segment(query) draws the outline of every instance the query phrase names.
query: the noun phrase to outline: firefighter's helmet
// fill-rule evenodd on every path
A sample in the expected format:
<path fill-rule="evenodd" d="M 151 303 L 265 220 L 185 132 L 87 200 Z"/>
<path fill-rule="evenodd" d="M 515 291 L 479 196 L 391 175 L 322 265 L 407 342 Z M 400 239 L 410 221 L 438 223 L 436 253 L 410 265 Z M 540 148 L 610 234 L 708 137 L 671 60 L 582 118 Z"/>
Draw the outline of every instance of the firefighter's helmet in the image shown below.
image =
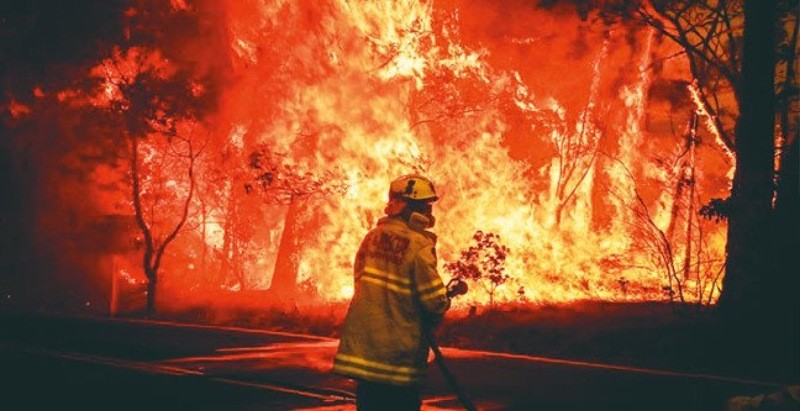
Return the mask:
<path fill-rule="evenodd" d="M 434 202 L 438 199 L 433 182 L 429 179 L 420 175 L 414 174 L 409 174 L 396 179 L 390 183 L 389 199 L 400 199 L 416 201 Z"/>

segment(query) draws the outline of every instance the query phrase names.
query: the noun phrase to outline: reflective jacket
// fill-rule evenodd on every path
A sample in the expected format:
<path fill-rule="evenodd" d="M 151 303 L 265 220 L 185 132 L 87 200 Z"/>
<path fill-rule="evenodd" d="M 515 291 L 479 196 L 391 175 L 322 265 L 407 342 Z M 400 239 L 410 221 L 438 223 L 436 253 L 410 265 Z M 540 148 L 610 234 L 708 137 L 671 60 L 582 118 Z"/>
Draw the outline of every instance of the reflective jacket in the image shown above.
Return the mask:
<path fill-rule="evenodd" d="M 428 346 L 423 334 L 423 328 L 438 323 L 449 306 L 446 289 L 436 269 L 435 235 L 422 229 L 427 221 L 421 214 L 413 213 L 410 224 L 397 217 L 387 217 L 380 220 L 375 228 L 366 235 L 356 257 L 354 271 L 355 292 L 343 325 L 339 347 L 334 362 L 334 372 L 357 379 L 397 385 L 418 384 L 422 379 L 427 366 Z"/>

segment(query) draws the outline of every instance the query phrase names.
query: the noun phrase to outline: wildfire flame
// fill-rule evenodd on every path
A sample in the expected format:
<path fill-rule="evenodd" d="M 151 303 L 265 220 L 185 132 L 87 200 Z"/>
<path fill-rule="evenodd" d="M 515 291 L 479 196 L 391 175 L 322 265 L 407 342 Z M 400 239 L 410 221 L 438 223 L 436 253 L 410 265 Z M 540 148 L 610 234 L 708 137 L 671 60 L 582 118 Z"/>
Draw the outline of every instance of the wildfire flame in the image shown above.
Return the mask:
<path fill-rule="evenodd" d="M 696 219 L 696 205 L 725 190 L 725 171 L 714 171 L 716 150 L 665 131 L 665 120 L 654 114 L 662 102 L 648 93 L 658 78 L 688 78 L 686 66 L 676 63 L 656 73 L 653 58 L 667 47 L 651 30 L 593 28 L 566 11 L 537 9 L 510 2 L 460 2 L 334 0 L 322 2 L 231 0 L 223 4 L 232 82 L 225 84 L 211 134 L 227 160 L 211 154 L 199 159 L 200 174 L 227 167 L 225 161 L 243 160 L 257 148 L 267 146 L 295 173 L 321 176 L 327 171 L 346 188 L 342 192 L 311 195 L 292 205 L 270 203 L 242 193 L 243 177 L 229 170 L 212 207 L 194 202 L 191 217 L 197 228 L 189 236 L 225 259 L 235 255 L 232 213 L 249 213 L 237 223 L 250 226 L 249 243 L 240 244 L 238 269 L 254 288 L 269 286 L 283 234 L 296 228 L 300 242 L 291 245 L 299 283 L 309 284 L 325 300 L 342 300 L 352 296 L 352 261 L 362 238 L 381 216 L 390 180 L 413 171 L 428 174 L 437 184 L 441 199 L 436 205 L 439 265 L 458 259 L 476 231 L 496 232 L 510 251 L 504 267 L 512 280 L 498 288 L 497 301 L 563 302 L 582 299 L 654 300 L 674 295 L 676 281 L 688 300 L 715 301 L 724 245 L 725 226 Z M 145 171 L 157 167 L 159 144 L 142 145 Z M 168 180 L 171 192 L 186 193 L 187 180 L 177 176 Z M 487 296 L 479 290 L 469 295 L 467 302 L 487 302 Z M 108 74 L 108 63 L 99 66 L 96 75 L 125 75 L 124 71 Z M 105 85 L 105 98 L 114 99 L 115 88 Z M 500 14 L 508 21 L 504 27 L 496 27 Z M 172 1 L 181 11 L 187 8 L 184 1 Z M 684 146 L 692 150 L 691 159 L 681 154 Z M 700 106 L 683 110 L 686 117 Z"/>

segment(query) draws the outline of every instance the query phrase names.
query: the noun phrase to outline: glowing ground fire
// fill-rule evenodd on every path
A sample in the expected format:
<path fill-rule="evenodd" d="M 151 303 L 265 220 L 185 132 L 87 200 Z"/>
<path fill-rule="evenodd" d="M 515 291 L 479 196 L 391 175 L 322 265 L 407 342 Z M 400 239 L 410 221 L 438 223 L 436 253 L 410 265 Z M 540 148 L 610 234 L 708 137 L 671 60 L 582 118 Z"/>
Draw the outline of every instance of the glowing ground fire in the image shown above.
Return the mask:
<path fill-rule="evenodd" d="M 559 302 L 587 299 L 620 300 L 661 300 L 668 298 L 713 303 L 719 294 L 724 261 L 725 223 L 699 218 L 699 206 L 727 192 L 732 163 L 714 135 L 713 122 L 691 96 L 691 79 L 683 57 L 664 58 L 674 54 L 674 47 L 644 27 L 612 27 L 581 21 L 573 9 L 537 9 L 520 2 L 399 1 L 369 2 L 342 0 L 317 2 L 231 0 L 224 3 L 224 21 L 231 79 L 223 85 L 219 109 L 206 120 L 212 125 L 193 133 L 211 147 L 193 163 L 198 193 L 190 204 L 187 228 L 164 263 L 167 280 L 193 285 L 203 282 L 230 289 L 267 288 L 285 280 L 326 300 L 342 300 L 352 296 L 352 259 L 364 235 L 382 215 L 389 181 L 400 175 L 420 171 L 435 180 L 442 199 L 436 205 L 439 265 L 456 261 L 478 231 L 496 234 L 509 250 L 504 268 L 510 279 L 498 288 L 494 301 Z M 172 144 L 153 139 L 140 144 L 144 190 L 155 198 L 160 190 L 180 199 L 190 192 L 185 160 L 165 161 Z M 114 83 L 125 65 L 105 64 L 93 73 Z M 472 292 L 464 302 L 488 302 L 488 293 Z M 169 76 L 169 66 L 154 54 L 150 64 L 165 64 L 164 75 Z M 107 101 L 116 98 L 113 86 L 103 89 Z M 162 206 L 161 211 L 180 214 L 180 207 Z M 99 193 L 96 202 L 120 202 Z M 252 170 L 258 170 L 259 184 L 253 184 Z"/>

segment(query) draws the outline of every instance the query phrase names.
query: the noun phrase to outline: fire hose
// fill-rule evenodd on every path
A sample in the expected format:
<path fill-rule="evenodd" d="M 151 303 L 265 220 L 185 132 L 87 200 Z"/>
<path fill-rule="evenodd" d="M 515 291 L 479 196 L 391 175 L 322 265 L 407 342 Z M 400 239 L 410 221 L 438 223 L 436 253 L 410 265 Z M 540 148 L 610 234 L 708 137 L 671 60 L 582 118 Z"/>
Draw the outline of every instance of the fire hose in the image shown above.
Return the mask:
<path fill-rule="evenodd" d="M 435 360 L 443 375 L 455 393 L 459 401 L 467 411 L 476 411 L 476 408 L 470 399 L 462 389 L 455 377 L 446 365 L 444 357 L 434 337 L 432 330 L 427 327 L 423 327 L 423 332 L 428 343 L 434 354 Z M 451 299 L 457 296 L 465 294 L 469 290 L 467 285 L 462 279 L 452 278 L 447 285 L 447 297 Z"/>

